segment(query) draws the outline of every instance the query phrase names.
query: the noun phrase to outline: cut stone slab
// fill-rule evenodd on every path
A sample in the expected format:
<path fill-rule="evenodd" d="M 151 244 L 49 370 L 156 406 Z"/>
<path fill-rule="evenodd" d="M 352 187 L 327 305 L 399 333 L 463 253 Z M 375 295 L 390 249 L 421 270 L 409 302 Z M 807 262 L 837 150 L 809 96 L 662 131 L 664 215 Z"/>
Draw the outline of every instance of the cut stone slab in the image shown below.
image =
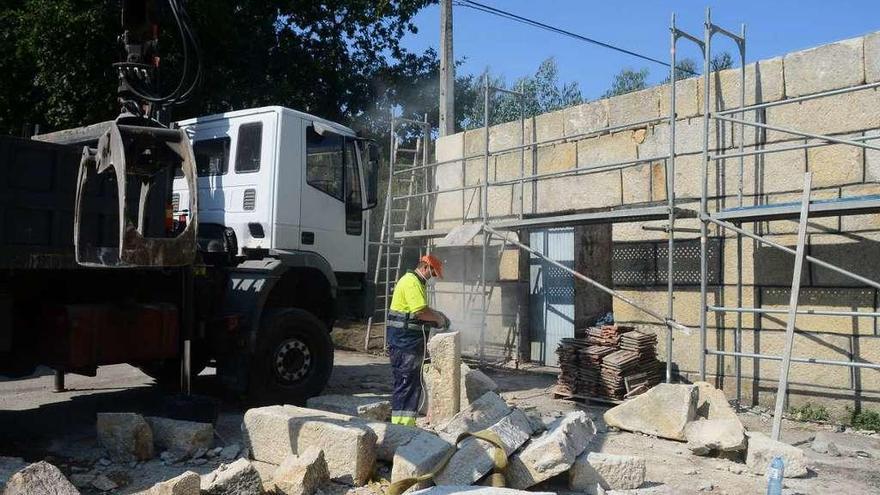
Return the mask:
<path fill-rule="evenodd" d="M 308 449 L 299 456 L 291 455 L 275 470 L 273 478 L 274 490 L 287 495 L 312 495 L 317 491 L 320 485 L 330 479 L 329 473 L 323 452 L 317 448 L 313 447 Z"/>
<path fill-rule="evenodd" d="M 493 456 L 496 448 L 492 443 L 472 437 L 464 439 L 460 444 L 456 452 L 444 468 L 434 479 L 435 485 L 464 485 L 473 484 L 492 470 L 494 466 Z M 520 409 L 514 409 L 510 414 L 487 429 L 498 435 L 504 447 L 505 457 L 508 457 L 528 440 L 533 432 L 533 428 L 529 419 Z"/>
<path fill-rule="evenodd" d="M 475 432 L 487 428 L 509 414 L 512 410 L 499 395 L 493 392 L 488 392 L 472 403 L 453 417 L 438 429 L 439 435 L 448 442 L 455 442 L 459 435 L 466 432 Z"/>
<path fill-rule="evenodd" d="M 149 495 L 200 495 L 200 477 L 198 473 L 191 471 L 187 471 L 176 477 L 156 484 L 148 491 Z"/>
<path fill-rule="evenodd" d="M 429 432 L 423 431 L 409 442 L 399 447 L 394 454 L 392 467 L 391 478 L 392 483 L 405 479 L 422 475 L 436 469 L 441 461 L 445 458 L 454 447 L 452 444 Z"/>
<path fill-rule="evenodd" d="M 119 462 L 124 462 L 148 460 L 153 457 L 153 435 L 150 427 L 144 418 L 140 414 L 132 413 L 98 413 L 96 426 L 99 443 L 107 450 L 110 457 Z"/>
<path fill-rule="evenodd" d="M 259 495 L 263 493 L 262 481 L 256 469 L 247 459 L 241 458 L 230 464 L 221 464 L 216 470 L 201 477 L 200 484 L 200 490 L 203 495 Z"/>
<path fill-rule="evenodd" d="M 467 493 L 473 495 L 516 495 L 520 494 L 537 495 L 554 495 L 553 492 L 539 492 L 527 491 L 505 488 L 484 487 L 474 486 L 436 486 L 430 488 L 413 492 L 413 495 L 448 495 L 462 493 Z"/>
<path fill-rule="evenodd" d="M 685 428 L 687 424 L 695 419 L 697 400 L 697 387 L 692 385 L 670 384 L 661 383 L 644 393 L 606 411 L 603 417 L 608 426 L 630 431 L 638 432 L 674 440 L 686 441 Z"/>
<path fill-rule="evenodd" d="M 58 468 L 47 462 L 42 461 L 30 465 L 14 473 L 7 482 L 3 495 L 76 495 L 80 493 L 73 484 L 69 482 Z"/>
<path fill-rule="evenodd" d="M 391 403 L 387 396 L 370 394 L 342 395 L 331 394 L 309 398 L 306 404 L 308 408 L 323 410 L 376 421 L 389 421 L 391 416 Z"/>
<path fill-rule="evenodd" d="M 253 459 L 279 465 L 291 454 L 300 454 L 310 447 L 316 447 L 323 450 L 331 478 L 341 482 L 359 486 L 365 484 L 371 476 L 376 457 L 376 435 L 362 419 L 324 411 L 286 405 L 262 407 L 248 410 L 245 414 L 242 429 Z"/>
<path fill-rule="evenodd" d="M 596 433 L 596 428 L 591 419 L 581 410 L 567 414 L 553 423 L 543 435 L 530 441 L 520 452 L 513 455 L 510 459 L 507 472 L 508 486 L 519 489 L 525 489 L 570 469 L 579 455 L 584 452 Z"/>
<path fill-rule="evenodd" d="M 801 449 L 781 442 L 775 441 L 762 433 L 754 432 L 747 432 L 748 444 L 746 460 L 746 464 L 750 471 L 756 474 L 763 475 L 775 456 L 782 456 L 784 463 L 784 477 L 802 477 L 808 475 L 807 464 L 807 458 Z"/>
<path fill-rule="evenodd" d="M 816 433 L 815 437 L 811 445 L 811 449 L 816 452 L 832 455 L 836 452 L 840 455 L 852 457 L 867 457 L 875 459 L 880 459 L 880 439 L 861 435 L 838 432 L 821 431 Z"/>
<path fill-rule="evenodd" d="M 588 494 L 594 495 L 598 493 L 598 487 L 607 490 L 629 490 L 638 488 L 645 482 L 646 470 L 645 460 L 639 457 L 588 452 L 579 456 L 570 471 L 569 485 L 572 490 L 583 491 Z"/>
<path fill-rule="evenodd" d="M 373 431 L 376 436 L 376 459 L 391 462 L 397 449 L 401 446 L 409 442 L 419 434 L 424 431 L 416 427 L 396 424 L 375 422 L 368 422 L 367 426 Z"/>
<path fill-rule="evenodd" d="M 446 332 L 434 335 L 427 343 L 427 349 L 431 360 L 424 368 L 424 376 L 428 399 L 428 419 L 433 424 L 439 424 L 451 418 L 460 411 L 461 385 L 461 344 L 459 332 Z"/>
<path fill-rule="evenodd" d="M 697 406 L 696 415 L 702 418 L 716 420 L 721 420 L 726 419 L 740 421 L 735 411 L 731 406 L 723 391 L 716 388 L 709 383 L 702 381 L 698 381 L 693 384 L 697 389 Z"/>
<path fill-rule="evenodd" d="M 467 407 L 472 402 L 488 392 L 496 392 L 499 386 L 488 376 L 480 370 L 470 368 L 466 363 L 461 363 L 461 396 L 460 400 L 462 409 Z"/>
<path fill-rule="evenodd" d="M 157 417 L 145 417 L 152 432 L 154 444 L 159 448 L 171 451 L 179 456 L 186 457 L 191 456 L 200 449 L 210 449 L 213 444 L 214 429 L 212 424 Z"/>
<path fill-rule="evenodd" d="M 739 419 L 702 419 L 687 424 L 685 432 L 688 444 L 688 448 L 694 455 L 707 455 L 713 452 L 728 452 L 746 450 L 745 431 Z"/>

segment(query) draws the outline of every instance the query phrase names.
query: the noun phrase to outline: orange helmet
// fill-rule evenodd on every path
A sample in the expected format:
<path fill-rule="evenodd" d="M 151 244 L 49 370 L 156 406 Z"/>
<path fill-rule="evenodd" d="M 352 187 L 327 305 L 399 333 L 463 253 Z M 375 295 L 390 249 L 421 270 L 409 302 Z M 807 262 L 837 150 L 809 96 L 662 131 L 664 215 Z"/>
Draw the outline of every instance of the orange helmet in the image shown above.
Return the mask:
<path fill-rule="evenodd" d="M 424 263 L 428 265 L 435 272 L 439 278 L 443 278 L 443 266 L 442 261 L 436 257 L 430 254 L 421 257 L 419 261 Z"/>

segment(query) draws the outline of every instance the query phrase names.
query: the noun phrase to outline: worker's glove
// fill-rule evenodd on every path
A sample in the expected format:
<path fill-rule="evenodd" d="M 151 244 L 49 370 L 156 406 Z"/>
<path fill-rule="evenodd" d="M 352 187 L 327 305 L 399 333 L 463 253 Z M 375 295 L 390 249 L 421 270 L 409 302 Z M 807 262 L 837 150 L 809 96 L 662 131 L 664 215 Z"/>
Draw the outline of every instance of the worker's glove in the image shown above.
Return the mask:
<path fill-rule="evenodd" d="M 442 322 L 440 324 L 440 328 L 444 330 L 444 331 L 448 331 L 450 329 L 451 323 L 447 316 L 443 313 L 439 313 L 442 318 Z"/>

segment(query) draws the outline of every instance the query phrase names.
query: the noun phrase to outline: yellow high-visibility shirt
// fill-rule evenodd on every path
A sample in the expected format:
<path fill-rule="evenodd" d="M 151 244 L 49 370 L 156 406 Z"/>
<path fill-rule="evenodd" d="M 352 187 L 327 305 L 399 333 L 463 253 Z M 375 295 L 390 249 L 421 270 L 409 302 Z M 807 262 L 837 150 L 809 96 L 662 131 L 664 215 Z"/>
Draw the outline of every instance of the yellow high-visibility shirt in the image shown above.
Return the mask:
<path fill-rule="evenodd" d="M 408 272 L 400 278 L 395 286 L 392 297 L 390 306 L 390 310 L 406 313 L 416 313 L 422 310 L 428 306 L 425 284 L 420 277 L 413 272 Z"/>

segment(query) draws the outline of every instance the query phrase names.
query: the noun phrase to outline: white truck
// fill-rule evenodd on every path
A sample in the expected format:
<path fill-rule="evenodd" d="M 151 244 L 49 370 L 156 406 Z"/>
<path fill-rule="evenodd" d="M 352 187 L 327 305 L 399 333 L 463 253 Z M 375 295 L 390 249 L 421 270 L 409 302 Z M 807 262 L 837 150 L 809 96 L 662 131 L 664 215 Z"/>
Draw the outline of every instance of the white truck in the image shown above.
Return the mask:
<path fill-rule="evenodd" d="M 93 268 L 73 262 L 74 184 L 82 150 L 106 132 L 102 126 L 41 136 L 41 141 L 0 138 L 0 171 L 22 178 L 0 186 L 0 217 L 30 212 L 31 221 L 6 224 L 0 246 L 0 344 L 0 375 L 21 376 L 40 363 L 61 371 L 91 375 L 101 364 L 132 363 L 163 382 L 179 383 L 185 343 L 190 343 L 190 373 L 195 375 L 212 361 L 224 386 L 257 402 L 299 402 L 322 391 L 333 368 L 333 347 L 329 334 L 336 319 L 342 315 L 367 316 L 374 301 L 367 273 L 369 210 L 376 205 L 379 152 L 375 142 L 358 137 L 352 129 L 308 114 L 276 106 L 242 110 L 178 122 L 191 141 L 196 171 L 197 202 L 189 197 L 192 184 L 180 173 L 173 179 L 168 169 L 168 189 L 158 179 L 146 204 L 142 196 L 144 236 L 172 237 L 185 231 L 188 218 L 197 218 L 195 263 L 166 267 Z M 81 184 L 83 236 L 103 252 L 117 248 L 116 188 L 109 173 Z M 186 209 L 197 203 L 197 216 Z M 182 289 L 181 281 L 188 281 L 190 289 Z"/>

